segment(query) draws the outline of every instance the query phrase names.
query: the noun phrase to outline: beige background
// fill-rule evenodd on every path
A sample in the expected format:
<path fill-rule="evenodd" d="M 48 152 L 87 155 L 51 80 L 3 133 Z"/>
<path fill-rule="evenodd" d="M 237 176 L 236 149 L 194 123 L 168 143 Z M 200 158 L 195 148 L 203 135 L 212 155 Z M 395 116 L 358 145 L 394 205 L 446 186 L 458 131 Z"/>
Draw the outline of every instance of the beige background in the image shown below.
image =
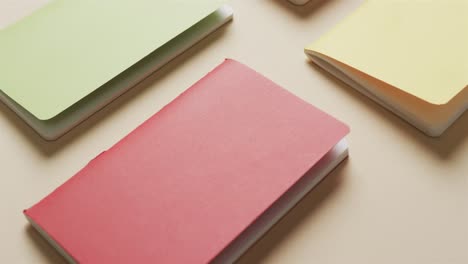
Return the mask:
<path fill-rule="evenodd" d="M 359 0 L 331 0 L 304 7 L 293 7 L 284 0 L 235 0 L 231 2 L 236 12 L 234 21 L 200 43 L 58 141 L 50 143 L 43 141 L 4 105 L 0 106 L 0 263 L 64 263 L 60 256 L 33 231 L 22 214 L 22 210 L 32 205 L 70 177 L 101 151 L 107 149 L 170 101 L 227 57 L 236 59 L 252 67 L 304 99 L 349 124 L 353 130 L 349 136 L 350 158 L 330 175 L 241 259 L 240 263 L 448 263 L 460 264 L 468 262 L 468 113 L 464 116 L 439 139 L 428 138 L 403 121 L 350 88 L 326 75 L 308 62 L 303 53 L 303 47 L 328 30 L 360 4 Z"/>

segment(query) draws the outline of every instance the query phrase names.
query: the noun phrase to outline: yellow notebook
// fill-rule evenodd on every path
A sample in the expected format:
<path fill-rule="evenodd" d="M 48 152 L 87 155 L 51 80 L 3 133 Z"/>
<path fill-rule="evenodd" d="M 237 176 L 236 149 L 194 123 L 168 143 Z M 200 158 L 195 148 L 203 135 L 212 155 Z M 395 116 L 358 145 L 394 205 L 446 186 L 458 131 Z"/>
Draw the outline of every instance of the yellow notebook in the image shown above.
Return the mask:
<path fill-rule="evenodd" d="M 468 106 L 468 0 L 421 0 L 417 1 L 389 0 L 369 0 L 327 34 L 305 49 L 306 54 L 317 64 L 337 77 L 370 97 L 412 124 L 430 136 L 439 136 L 460 116 L 465 112 Z"/>

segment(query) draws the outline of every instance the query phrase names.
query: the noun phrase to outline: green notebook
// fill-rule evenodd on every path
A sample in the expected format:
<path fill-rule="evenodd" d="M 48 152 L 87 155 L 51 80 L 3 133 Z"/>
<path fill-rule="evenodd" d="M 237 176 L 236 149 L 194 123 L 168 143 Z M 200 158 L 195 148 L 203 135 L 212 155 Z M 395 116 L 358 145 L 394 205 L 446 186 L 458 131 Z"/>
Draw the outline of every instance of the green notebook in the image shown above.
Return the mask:
<path fill-rule="evenodd" d="M 22 19 L 0 30 L 0 98 L 46 139 L 55 139 L 122 93 L 168 61 L 229 20 L 232 16 L 232 11 L 223 5 L 224 0 L 141 0 L 137 1 L 115 0 L 51 0 Z"/>

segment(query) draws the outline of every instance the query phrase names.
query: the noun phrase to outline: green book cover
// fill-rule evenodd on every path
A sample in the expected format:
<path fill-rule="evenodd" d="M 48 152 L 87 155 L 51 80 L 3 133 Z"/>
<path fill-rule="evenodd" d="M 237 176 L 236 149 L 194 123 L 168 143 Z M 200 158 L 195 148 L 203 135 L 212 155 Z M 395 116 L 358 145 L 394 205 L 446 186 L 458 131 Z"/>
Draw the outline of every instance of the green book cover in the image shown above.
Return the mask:
<path fill-rule="evenodd" d="M 28 16 L 0 30 L 0 90 L 40 120 L 47 120 L 56 116 L 124 71 L 222 6 L 224 0 L 140 0 L 136 1 L 116 0 L 79 0 L 52 0 Z"/>

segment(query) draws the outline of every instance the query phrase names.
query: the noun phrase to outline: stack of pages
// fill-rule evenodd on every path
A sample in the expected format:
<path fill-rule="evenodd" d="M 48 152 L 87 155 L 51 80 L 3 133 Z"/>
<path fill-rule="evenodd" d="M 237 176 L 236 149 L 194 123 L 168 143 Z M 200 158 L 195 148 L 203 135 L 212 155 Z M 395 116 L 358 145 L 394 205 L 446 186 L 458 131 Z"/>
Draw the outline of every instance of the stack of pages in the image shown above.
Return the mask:
<path fill-rule="evenodd" d="M 91 161 L 86 167 L 40 202 L 24 212 L 33 226 L 72 263 L 232 263 L 349 154 L 345 138 L 349 131 L 346 125 L 305 102 L 249 68 L 233 60 L 227 60 L 114 146 Z"/>
<path fill-rule="evenodd" d="M 232 18 L 232 11 L 219 0 L 176 1 L 170 0 L 146 0 L 137 2 L 122 0 L 61 0 L 53 1 L 41 0 L 41 5 L 28 1 L 35 7 L 30 14 L 12 20 L 7 24 L 3 21 L 0 35 L 0 99 L 23 119 L 44 138 L 51 140 L 56 139 L 176 56 Z"/>
<path fill-rule="evenodd" d="M 401 117 L 430 136 L 439 136 L 459 117 L 468 109 L 468 1 L 403 1 L 371 0 L 365 2 L 357 11 L 343 21 L 330 32 L 306 48 L 306 52 L 316 64 Z"/>

